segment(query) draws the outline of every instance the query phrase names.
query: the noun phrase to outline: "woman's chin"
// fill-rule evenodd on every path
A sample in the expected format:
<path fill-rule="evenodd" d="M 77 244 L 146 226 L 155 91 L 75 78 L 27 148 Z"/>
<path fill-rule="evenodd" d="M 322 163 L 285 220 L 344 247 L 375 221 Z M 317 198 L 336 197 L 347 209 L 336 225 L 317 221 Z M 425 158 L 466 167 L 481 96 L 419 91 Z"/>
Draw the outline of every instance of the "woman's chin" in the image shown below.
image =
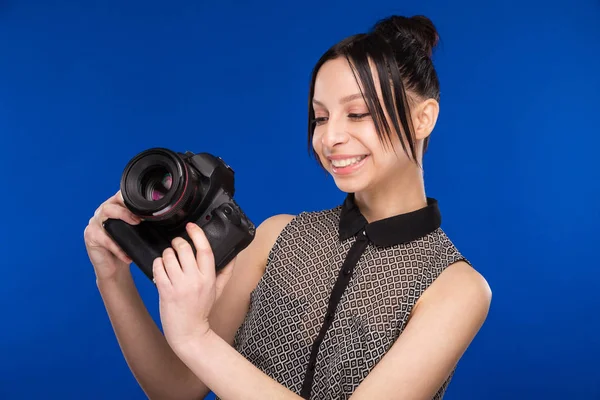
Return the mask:
<path fill-rule="evenodd" d="M 356 178 L 340 178 L 333 176 L 336 185 L 340 191 L 347 193 L 354 193 L 361 192 L 366 186 L 362 179 Z"/>

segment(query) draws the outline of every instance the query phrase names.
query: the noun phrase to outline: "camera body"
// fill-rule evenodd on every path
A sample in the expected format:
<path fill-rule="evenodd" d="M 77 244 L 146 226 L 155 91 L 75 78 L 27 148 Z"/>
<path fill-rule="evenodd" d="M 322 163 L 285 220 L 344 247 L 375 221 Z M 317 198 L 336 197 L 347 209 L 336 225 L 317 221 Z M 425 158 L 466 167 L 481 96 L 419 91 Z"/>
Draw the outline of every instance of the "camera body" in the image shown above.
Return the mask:
<path fill-rule="evenodd" d="M 233 198 L 235 190 L 233 169 L 220 158 L 208 153 L 176 152 L 163 148 L 154 148 L 141 152 L 129 161 L 122 175 L 120 185 L 125 205 L 132 213 L 142 218 L 142 222 L 136 225 L 131 225 L 119 219 L 108 219 L 103 224 L 107 233 L 123 250 L 149 279 L 153 279 L 152 265 L 155 259 L 162 256 L 164 249 L 172 246 L 171 241 L 176 237 L 181 237 L 187 240 L 196 255 L 196 249 L 185 228 L 187 222 L 194 222 L 202 228 L 210 244 L 215 260 L 215 267 L 217 271 L 225 267 L 234 257 L 251 243 L 255 234 L 255 227 Z"/>

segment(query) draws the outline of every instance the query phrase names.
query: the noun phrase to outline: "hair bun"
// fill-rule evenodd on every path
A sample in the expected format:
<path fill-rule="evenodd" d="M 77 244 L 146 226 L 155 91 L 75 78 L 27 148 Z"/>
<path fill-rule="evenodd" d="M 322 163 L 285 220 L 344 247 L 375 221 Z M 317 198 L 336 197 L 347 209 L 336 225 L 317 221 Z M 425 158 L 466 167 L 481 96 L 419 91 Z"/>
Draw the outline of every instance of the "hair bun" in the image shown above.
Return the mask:
<path fill-rule="evenodd" d="M 435 27 L 431 20 L 425 16 L 419 15 L 408 17 L 393 15 L 377 22 L 373 28 L 374 32 L 379 34 L 390 41 L 395 40 L 400 36 L 413 38 L 417 41 L 419 45 L 428 56 L 432 55 L 433 51 L 439 40 L 439 36 Z"/>

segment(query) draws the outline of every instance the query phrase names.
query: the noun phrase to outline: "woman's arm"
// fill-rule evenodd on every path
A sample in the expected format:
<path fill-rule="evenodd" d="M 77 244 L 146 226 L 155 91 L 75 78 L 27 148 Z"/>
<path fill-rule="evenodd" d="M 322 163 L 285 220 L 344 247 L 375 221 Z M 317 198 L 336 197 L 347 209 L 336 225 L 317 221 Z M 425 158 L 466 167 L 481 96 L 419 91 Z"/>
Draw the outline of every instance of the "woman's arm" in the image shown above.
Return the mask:
<path fill-rule="evenodd" d="M 460 261 L 448 267 L 423 294 L 414 309 L 406 327 L 394 345 L 359 386 L 351 398 L 355 399 L 378 398 L 405 400 L 431 399 L 436 393 L 455 367 L 486 319 L 491 301 L 491 290 L 485 279 L 466 262 Z"/>
<path fill-rule="evenodd" d="M 211 391 L 179 358 L 174 352 L 148 312 L 136 288 L 130 273 L 127 271 L 114 279 L 98 281 L 98 287 L 123 355 L 129 367 L 141 388 L 150 399 L 202 399 Z M 273 216 L 266 220 L 258 227 L 253 242 L 237 256 L 238 267 L 230 278 L 230 283 L 210 312 L 209 320 L 215 334 L 229 345 L 233 343 L 235 333 L 245 317 L 250 300 L 250 294 L 264 273 L 268 254 L 281 230 L 293 216 Z"/>
<path fill-rule="evenodd" d="M 447 268 L 422 296 L 404 332 L 389 351 L 352 395 L 351 399 L 370 399 L 379 398 L 404 400 L 431 399 L 443 384 L 478 331 L 486 318 L 491 299 L 491 291 L 486 281 L 466 263 L 459 262 Z M 301 397 L 281 385 L 255 367 L 212 331 L 208 331 L 175 350 L 187 366 L 221 398 L 226 399 L 244 398 L 248 400 L 269 398 L 286 399 L 300 399 Z"/>
<path fill-rule="evenodd" d="M 147 310 L 137 290 L 130 274 L 124 274 L 116 279 L 105 281 L 98 281 L 98 287 L 121 351 L 133 375 L 148 398 L 153 399 L 201 399 L 208 393 L 208 389 L 202 383 L 177 356 L 170 347 Z"/>

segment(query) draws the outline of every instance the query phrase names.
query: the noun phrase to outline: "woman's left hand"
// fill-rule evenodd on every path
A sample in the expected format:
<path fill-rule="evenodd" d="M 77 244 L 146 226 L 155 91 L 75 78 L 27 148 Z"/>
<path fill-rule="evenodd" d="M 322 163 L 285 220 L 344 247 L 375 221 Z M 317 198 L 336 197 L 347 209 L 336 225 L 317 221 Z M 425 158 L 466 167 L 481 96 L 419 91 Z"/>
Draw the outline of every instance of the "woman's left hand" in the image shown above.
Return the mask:
<path fill-rule="evenodd" d="M 215 262 L 212 250 L 203 230 L 196 223 L 188 223 L 186 229 L 196 249 L 195 258 L 190 244 L 184 239 L 179 236 L 172 241 L 172 246 L 163 251 L 163 256 L 155 259 L 153 265 L 154 280 L 158 289 L 160 308 L 160 316 L 165 336 L 169 344 L 175 351 L 200 339 L 211 331 L 208 318 L 214 304 L 219 297 L 232 274 L 235 258 L 223 269 L 217 274 L 215 270 Z"/>

